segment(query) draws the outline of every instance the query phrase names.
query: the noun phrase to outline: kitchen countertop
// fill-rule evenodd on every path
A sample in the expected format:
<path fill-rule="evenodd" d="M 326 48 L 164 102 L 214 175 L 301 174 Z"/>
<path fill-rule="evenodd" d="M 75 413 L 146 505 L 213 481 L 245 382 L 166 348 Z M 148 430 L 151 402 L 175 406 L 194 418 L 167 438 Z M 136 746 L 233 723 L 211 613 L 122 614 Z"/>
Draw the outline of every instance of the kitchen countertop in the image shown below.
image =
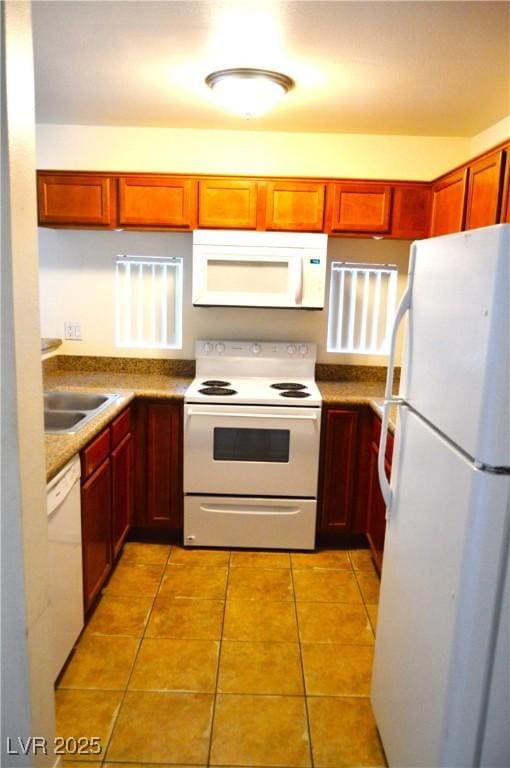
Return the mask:
<path fill-rule="evenodd" d="M 47 482 L 54 477 L 60 469 L 94 437 L 130 402 L 136 397 L 181 401 L 193 377 L 168 375 L 159 373 L 129 373 L 100 371 L 58 370 L 44 374 L 44 390 L 89 391 L 107 393 L 116 393 L 121 396 L 75 434 L 46 434 L 45 438 Z M 357 381 L 317 381 L 325 404 L 339 404 L 368 405 L 381 417 L 384 388 L 384 381 Z M 395 408 L 390 414 L 390 430 L 393 431 L 396 417 Z"/>

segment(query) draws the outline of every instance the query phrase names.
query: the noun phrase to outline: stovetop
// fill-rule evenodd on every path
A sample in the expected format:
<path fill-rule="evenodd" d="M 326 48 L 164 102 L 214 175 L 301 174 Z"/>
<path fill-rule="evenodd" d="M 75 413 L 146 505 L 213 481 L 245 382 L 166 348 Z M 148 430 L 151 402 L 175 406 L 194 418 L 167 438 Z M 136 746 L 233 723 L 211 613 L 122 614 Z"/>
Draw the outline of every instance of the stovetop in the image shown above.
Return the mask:
<path fill-rule="evenodd" d="M 260 405 L 301 406 L 317 407 L 321 405 L 322 398 L 313 377 L 315 368 L 316 344 L 302 342 L 215 341 L 196 341 L 197 375 L 185 394 L 185 403 L 207 403 Z"/>

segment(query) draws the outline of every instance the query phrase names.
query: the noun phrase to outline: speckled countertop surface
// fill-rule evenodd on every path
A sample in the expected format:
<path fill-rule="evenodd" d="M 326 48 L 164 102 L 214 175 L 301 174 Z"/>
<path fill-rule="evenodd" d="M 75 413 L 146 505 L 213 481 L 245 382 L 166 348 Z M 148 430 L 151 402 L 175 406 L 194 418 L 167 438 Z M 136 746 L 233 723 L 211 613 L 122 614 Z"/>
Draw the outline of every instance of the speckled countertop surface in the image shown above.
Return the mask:
<path fill-rule="evenodd" d="M 95 436 L 130 402 L 136 397 L 182 401 L 186 390 L 192 380 L 192 376 L 181 376 L 159 373 L 134 373 L 107 371 L 55 370 L 44 373 L 44 390 L 88 391 L 119 394 L 119 398 L 74 435 L 58 434 L 47 434 L 45 438 L 47 481 L 55 476 L 60 469 Z M 384 381 L 333 381 L 317 381 L 325 404 L 341 404 L 368 405 L 381 417 L 384 388 Z M 394 428 L 396 413 L 392 408 L 390 429 Z"/>
<path fill-rule="evenodd" d="M 75 434 L 45 434 L 46 462 L 46 476 L 48 481 L 78 452 L 94 437 L 130 402 L 136 397 L 141 397 L 179 401 L 183 399 L 184 393 L 191 382 L 192 377 L 179 377 L 157 374 L 122 373 L 102 371 L 74 371 L 66 370 L 44 374 L 44 390 L 85 391 L 120 394 L 119 398 Z"/>

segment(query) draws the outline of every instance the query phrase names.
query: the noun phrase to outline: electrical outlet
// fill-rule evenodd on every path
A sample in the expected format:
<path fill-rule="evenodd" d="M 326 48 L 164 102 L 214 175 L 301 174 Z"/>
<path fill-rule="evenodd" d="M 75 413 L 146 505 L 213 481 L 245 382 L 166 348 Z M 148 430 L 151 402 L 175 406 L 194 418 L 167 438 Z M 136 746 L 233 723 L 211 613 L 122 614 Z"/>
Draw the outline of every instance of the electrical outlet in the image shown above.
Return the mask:
<path fill-rule="evenodd" d="M 67 340 L 82 340 L 81 331 L 81 327 L 80 323 L 76 322 L 64 322 L 64 338 Z"/>

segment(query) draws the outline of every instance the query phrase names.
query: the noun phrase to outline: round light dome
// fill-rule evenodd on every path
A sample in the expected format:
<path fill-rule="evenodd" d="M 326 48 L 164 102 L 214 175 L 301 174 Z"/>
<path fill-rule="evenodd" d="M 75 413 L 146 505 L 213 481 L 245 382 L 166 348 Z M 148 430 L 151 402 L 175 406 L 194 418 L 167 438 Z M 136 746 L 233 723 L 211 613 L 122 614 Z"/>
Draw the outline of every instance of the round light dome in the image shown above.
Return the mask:
<path fill-rule="evenodd" d="M 268 112 L 294 85 L 293 79 L 283 74 L 267 70 L 244 68 L 219 70 L 208 75 L 205 82 L 212 90 L 219 103 L 225 108 L 248 119 Z"/>

